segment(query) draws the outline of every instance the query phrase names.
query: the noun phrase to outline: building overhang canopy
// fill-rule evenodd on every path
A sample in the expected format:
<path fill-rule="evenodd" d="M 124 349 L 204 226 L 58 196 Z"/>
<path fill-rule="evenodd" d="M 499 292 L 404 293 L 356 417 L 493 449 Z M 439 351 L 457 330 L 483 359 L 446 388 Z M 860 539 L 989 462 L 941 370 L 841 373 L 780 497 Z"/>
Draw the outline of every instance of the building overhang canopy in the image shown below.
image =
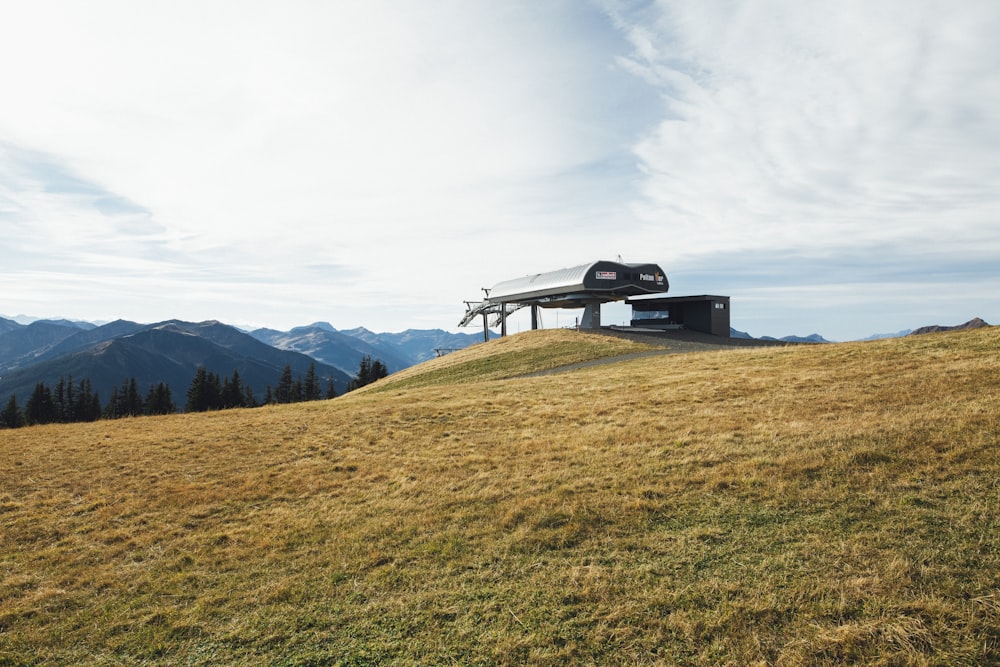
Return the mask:
<path fill-rule="evenodd" d="M 673 304 L 698 303 L 705 302 L 722 302 L 727 303 L 731 300 L 729 296 L 711 295 L 692 295 L 692 296 L 633 298 L 626 299 L 626 304 L 631 305 L 635 311 L 654 311 L 666 306 Z"/>
<path fill-rule="evenodd" d="M 592 263 L 523 277 L 498 283 L 490 290 L 486 302 L 491 304 L 514 303 L 551 308 L 581 308 L 588 304 L 616 301 L 639 295 L 666 293 L 670 287 L 663 270 L 656 264 L 629 264 L 607 261 L 598 261 Z"/>

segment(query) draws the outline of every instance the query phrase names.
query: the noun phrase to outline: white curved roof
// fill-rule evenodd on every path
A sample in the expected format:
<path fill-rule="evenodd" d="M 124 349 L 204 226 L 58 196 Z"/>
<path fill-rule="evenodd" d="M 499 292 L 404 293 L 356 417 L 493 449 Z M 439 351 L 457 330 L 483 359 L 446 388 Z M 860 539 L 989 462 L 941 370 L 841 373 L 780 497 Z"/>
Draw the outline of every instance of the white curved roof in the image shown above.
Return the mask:
<path fill-rule="evenodd" d="M 662 270 L 655 264 L 625 264 L 607 261 L 599 261 L 496 283 L 490 291 L 486 302 L 492 303 L 528 301 L 535 301 L 544 306 L 545 301 L 582 299 L 615 300 L 635 295 L 667 292 L 668 284 Z"/>
<path fill-rule="evenodd" d="M 589 270 L 593 267 L 594 263 L 561 269 L 551 272 L 541 273 L 501 282 L 495 285 L 489 292 L 489 301 L 500 301 L 512 296 L 522 295 L 528 293 L 553 291 L 560 294 L 572 289 L 583 289 L 583 281 Z"/>

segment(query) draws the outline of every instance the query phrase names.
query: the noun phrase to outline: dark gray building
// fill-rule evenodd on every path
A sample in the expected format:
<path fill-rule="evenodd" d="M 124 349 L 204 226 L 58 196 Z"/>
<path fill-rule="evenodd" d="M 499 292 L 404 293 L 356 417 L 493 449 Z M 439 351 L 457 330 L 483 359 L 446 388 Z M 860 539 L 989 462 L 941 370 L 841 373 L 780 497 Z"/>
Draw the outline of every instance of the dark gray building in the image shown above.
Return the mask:
<path fill-rule="evenodd" d="M 726 337 L 730 337 L 730 296 L 702 295 L 697 296 L 642 298 L 632 298 L 625 300 L 633 309 L 631 324 L 634 327 L 669 330 L 683 328 Z"/>

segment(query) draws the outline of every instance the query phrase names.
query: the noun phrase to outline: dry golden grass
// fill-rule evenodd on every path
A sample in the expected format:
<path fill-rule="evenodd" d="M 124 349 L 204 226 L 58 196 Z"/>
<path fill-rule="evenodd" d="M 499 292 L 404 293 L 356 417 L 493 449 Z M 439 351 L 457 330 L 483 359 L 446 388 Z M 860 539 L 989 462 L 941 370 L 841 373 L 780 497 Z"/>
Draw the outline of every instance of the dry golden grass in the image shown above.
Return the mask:
<path fill-rule="evenodd" d="M 1000 663 L 1000 414 L 1000 330 L 992 329 L 868 343 L 741 350 L 652 357 L 543 377 L 472 382 L 461 356 L 410 371 L 409 380 L 325 402 L 248 410 L 0 431 L 0 664 L 768 664 L 980 665 Z M 525 335 L 475 349 L 486 358 L 503 345 L 551 346 Z M 456 374 L 452 383 L 442 369 L 448 361 Z M 492 367 L 513 370 L 511 358 Z"/>
<path fill-rule="evenodd" d="M 564 329 L 530 331 L 469 347 L 396 373 L 366 390 L 382 390 L 390 386 L 395 389 L 420 387 L 438 384 L 452 384 L 505 379 L 593 360 L 626 355 L 655 349 L 647 345 L 602 335 Z"/>

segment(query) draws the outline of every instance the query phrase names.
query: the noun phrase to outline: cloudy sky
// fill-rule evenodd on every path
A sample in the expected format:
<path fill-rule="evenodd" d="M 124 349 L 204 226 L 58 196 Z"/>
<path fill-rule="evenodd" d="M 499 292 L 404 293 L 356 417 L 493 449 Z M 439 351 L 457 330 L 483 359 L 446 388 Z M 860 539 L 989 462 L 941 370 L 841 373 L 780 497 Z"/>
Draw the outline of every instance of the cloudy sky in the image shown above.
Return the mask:
<path fill-rule="evenodd" d="M 458 0 L 108 1 L 0 0 L 0 313 L 110 320 L 210 319 L 283 329 L 319 320 L 382 331 L 456 326 L 467 300 L 499 281 L 602 259 L 660 263 L 675 293 L 732 295 L 734 326 L 756 335 L 819 334 L 838 341 L 935 323 L 957 324 L 976 316 L 1000 324 L 1000 5 L 993 0 L 781 1 Z M 573 320 L 568 312 L 544 314 L 546 326 Z M 612 308 L 604 322 L 627 316 Z"/>

